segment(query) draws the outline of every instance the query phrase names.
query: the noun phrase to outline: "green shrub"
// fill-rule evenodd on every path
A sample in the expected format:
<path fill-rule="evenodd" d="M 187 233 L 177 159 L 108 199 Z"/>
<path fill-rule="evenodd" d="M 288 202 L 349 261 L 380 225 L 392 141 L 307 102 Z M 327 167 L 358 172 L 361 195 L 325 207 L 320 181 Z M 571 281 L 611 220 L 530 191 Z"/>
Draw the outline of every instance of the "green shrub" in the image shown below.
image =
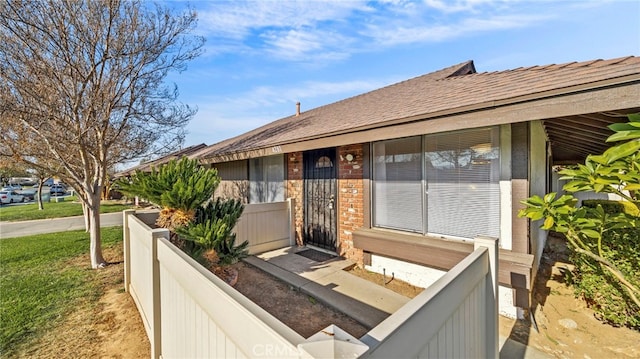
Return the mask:
<path fill-rule="evenodd" d="M 606 213 L 612 215 L 622 213 L 635 217 L 640 217 L 640 201 L 635 201 L 621 200 L 617 201 L 613 200 L 600 200 L 593 199 L 589 200 L 582 200 L 582 207 L 597 208 L 598 205 L 601 205 Z"/>
<path fill-rule="evenodd" d="M 533 221 L 544 220 L 541 228 L 564 234 L 573 253 L 572 257 L 577 269 L 574 277 L 577 291 L 596 311 L 599 318 L 612 324 L 640 328 L 640 250 L 639 232 L 640 228 L 640 194 L 640 114 L 629 114 L 629 123 L 616 123 L 607 127 L 616 133 L 607 138 L 607 142 L 617 143 L 599 155 L 588 155 L 583 164 L 560 170 L 560 180 L 570 180 L 563 186 L 563 190 L 571 193 L 589 191 L 615 194 L 624 199 L 619 205 L 610 205 L 609 201 L 588 201 L 580 208 L 575 207 L 577 200 L 573 195 L 564 195 L 557 199 L 555 191 L 542 197 L 535 195 L 521 202 L 527 207 L 518 212 Z"/>
<path fill-rule="evenodd" d="M 615 326 L 624 326 L 640 330 L 640 308 L 624 294 L 624 290 L 608 271 L 603 270 L 600 264 L 588 257 L 572 251 L 571 260 L 576 266 L 572 279 L 577 295 L 585 299 L 587 303 L 595 312 L 596 317 Z M 622 272 L 636 285 L 640 285 L 640 228 L 626 228 L 608 231 L 603 237 L 602 244 L 602 256 L 616 265 L 618 269 Z"/>
<path fill-rule="evenodd" d="M 606 214 L 616 214 L 625 212 L 625 207 L 620 201 L 606 200 L 592 199 L 582 200 L 582 206 L 590 208 L 597 208 L 598 205 L 601 205 L 604 210 Z"/>
<path fill-rule="evenodd" d="M 223 266 L 232 264 L 247 256 L 248 241 L 235 245 L 236 234 L 232 232 L 243 211 L 244 207 L 239 200 L 232 199 L 224 200 L 218 198 L 214 201 L 209 202 L 206 206 L 200 207 L 196 210 L 194 221 L 186 226 L 175 229 L 179 236 L 186 240 L 185 251 L 202 264 L 212 260 Z M 206 258 L 212 249 L 215 253 L 215 258 Z"/>

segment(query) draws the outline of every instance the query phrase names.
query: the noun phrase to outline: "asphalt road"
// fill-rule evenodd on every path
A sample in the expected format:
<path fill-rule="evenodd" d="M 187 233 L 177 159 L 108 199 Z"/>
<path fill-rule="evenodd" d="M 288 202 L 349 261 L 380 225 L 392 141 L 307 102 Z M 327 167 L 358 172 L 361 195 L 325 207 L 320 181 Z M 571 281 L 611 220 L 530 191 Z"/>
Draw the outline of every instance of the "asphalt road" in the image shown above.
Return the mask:
<path fill-rule="evenodd" d="M 10 238 L 36 234 L 60 232 L 71 230 L 77 230 L 85 228 L 84 220 L 83 216 L 77 216 L 75 217 L 70 217 L 50 219 L 37 220 L 14 222 L 0 222 L 0 239 Z M 101 214 L 101 227 L 122 226 L 123 212 L 117 212 L 115 213 Z"/>

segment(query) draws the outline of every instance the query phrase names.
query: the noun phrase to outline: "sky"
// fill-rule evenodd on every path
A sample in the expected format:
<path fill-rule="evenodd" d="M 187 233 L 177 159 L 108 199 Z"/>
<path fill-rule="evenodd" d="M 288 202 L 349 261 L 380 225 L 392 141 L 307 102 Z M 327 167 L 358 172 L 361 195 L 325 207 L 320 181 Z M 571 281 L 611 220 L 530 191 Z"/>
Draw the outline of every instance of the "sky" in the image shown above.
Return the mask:
<path fill-rule="evenodd" d="M 500 71 L 521 67 L 640 55 L 640 0 L 597 1 L 577 0 L 555 1 L 433 0 L 413 1 L 394 0 L 378 1 L 331 1 L 216 1 L 168 2 L 168 6 L 178 9 L 190 6 L 198 12 L 198 24 L 193 33 L 205 37 L 204 53 L 190 63 L 184 72 L 171 74 L 166 80 L 179 86 L 179 101 L 199 110 L 188 125 L 185 146 L 203 143 L 210 145 L 241 134 L 278 119 L 295 114 L 296 102 L 300 102 L 302 112 L 472 59 L 478 72 Z"/>

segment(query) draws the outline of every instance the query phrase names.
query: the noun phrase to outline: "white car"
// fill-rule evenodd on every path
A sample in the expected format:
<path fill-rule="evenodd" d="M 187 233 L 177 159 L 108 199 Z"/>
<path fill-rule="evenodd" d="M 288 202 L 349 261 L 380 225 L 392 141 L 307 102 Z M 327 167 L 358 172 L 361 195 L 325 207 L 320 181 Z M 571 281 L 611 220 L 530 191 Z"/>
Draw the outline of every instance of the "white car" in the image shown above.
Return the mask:
<path fill-rule="evenodd" d="M 0 203 L 4 204 L 15 203 L 24 202 L 26 198 L 22 195 L 14 191 L 6 191 L 2 190 L 4 191 L 0 191 Z"/>
<path fill-rule="evenodd" d="M 2 188 L 2 191 L 11 191 L 22 190 L 22 186 L 17 184 L 10 184 Z"/>

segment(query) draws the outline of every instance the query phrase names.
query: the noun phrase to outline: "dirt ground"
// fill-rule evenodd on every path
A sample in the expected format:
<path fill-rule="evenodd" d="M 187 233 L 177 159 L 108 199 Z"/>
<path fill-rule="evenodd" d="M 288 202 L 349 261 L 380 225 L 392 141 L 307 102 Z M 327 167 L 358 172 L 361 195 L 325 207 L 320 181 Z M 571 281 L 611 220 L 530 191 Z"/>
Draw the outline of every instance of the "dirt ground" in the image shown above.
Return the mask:
<path fill-rule="evenodd" d="M 551 237 L 543 259 L 540 280 L 536 285 L 536 308 L 532 311 L 539 331 L 534 330 L 529 320 L 516 320 L 500 317 L 500 334 L 528 345 L 557 358 L 640 358 L 640 332 L 624 328 L 617 328 L 603 324 L 595 319 L 591 310 L 581 301 L 574 298 L 572 288 L 565 284 L 561 272 L 567 268 L 565 249 L 561 239 Z M 150 348 L 139 314 L 131 297 L 122 290 L 123 264 L 119 263 L 110 266 L 100 272 L 99 278 L 105 289 L 105 294 L 95 306 L 88 301 L 69 316 L 61 327 L 42 338 L 36 345 L 24 350 L 20 357 L 60 358 L 96 357 L 101 358 L 149 358 Z M 235 288 L 306 338 L 331 324 L 336 324 L 358 339 L 368 330 L 353 319 L 322 304 L 262 271 L 244 263 L 233 265 L 239 271 L 239 279 Z M 424 290 L 398 280 L 391 280 L 386 287 L 412 298 Z M 382 276 L 359 269 L 351 269 L 353 274 L 382 285 Z M 116 262 L 122 259 L 122 249 L 106 251 L 105 257 Z M 568 319 L 576 323 L 576 329 L 568 329 L 560 324 Z"/>
<path fill-rule="evenodd" d="M 640 358 L 640 331 L 609 326 L 595 319 L 593 311 L 587 307 L 584 301 L 575 298 L 572 287 L 565 282 L 563 273 L 573 267 L 568 263 L 566 246 L 563 237 L 552 235 L 548 239 L 541 263 L 534 291 L 534 304 L 532 312 L 537 331 L 532 324 L 532 320 L 513 320 L 501 317 L 500 322 L 500 331 L 502 335 L 536 348 L 557 358 Z"/>
<path fill-rule="evenodd" d="M 349 270 L 349 273 L 383 286 L 395 292 L 403 295 L 409 298 L 413 298 L 422 292 L 424 288 L 414 286 L 405 282 L 401 280 L 396 279 L 392 279 L 388 276 L 385 278 L 381 275 L 377 273 L 365 270 L 358 267 L 354 267 Z"/>
<path fill-rule="evenodd" d="M 253 266 L 241 262 L 233 266 L 239 271 L 238 281 L 234 288 L 246 296 L 261 307 L 276 317 L 285 324 L 293 329 L 305 338 L 310 337 L 333 323 L 356 338 L 363 336 L 368 330 L 352 318 L 319 302 L 314 298 L 296 290 L 287 284 Z"/>
<path fill-rule="evenodd" d="M 25 358 L 148 358 L 150 354 L 150 345 L 136 307 L 130 295 L 123 290 L 123 278 L 122 247 L 105 249 L 104 254 L 105 259 L 115 263 L 98 271 L 98 280 L 104 291 L 103 295 L 96 304 L 92 298 L 88 298 L 69 315 L 65 319 L 62 325 L 47 333 L 35 343 L 27 348 L 23 348 L 18 357 Z M 69 265 L 85 267 L 89 271 L 89 259 L 83 257 L 70 262 Z"/>

